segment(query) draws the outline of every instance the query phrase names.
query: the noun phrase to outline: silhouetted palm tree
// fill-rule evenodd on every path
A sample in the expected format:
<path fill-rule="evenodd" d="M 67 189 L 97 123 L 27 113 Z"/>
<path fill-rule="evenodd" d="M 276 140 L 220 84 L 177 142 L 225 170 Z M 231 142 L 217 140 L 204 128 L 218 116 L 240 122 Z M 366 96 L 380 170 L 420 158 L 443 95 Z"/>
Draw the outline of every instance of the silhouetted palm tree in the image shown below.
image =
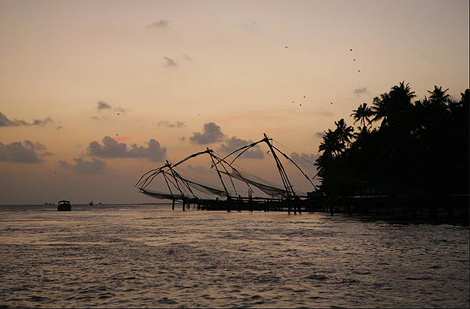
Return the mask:
<path fill-rule="evenodd" d="M 369 126 L 372 122 L 370 118 L 371 117 L 373 116 L 373 112 L 371 108 L 367 106 L 367 103 L 363 103 L 355 110 L 352 111 L 354 112 L 350 115 L 355 119 L 354 124 L 359 121 L 360 121 L 362 127 L 366 127 L 366 121 Z"/>
<path fill-rule="evenodd" d="M 430 96 L 429 98 L 432 103 L 441 105 L 445 105 L 449 99 L 450 97 L 450 95 L 446 93 L 449 89 L 442 90 L 442 87 L 440 87 L 434 86 L 434 90 L 432 91 L 428 91 L 429 94 L 430 92 Z"/>
<path fill-rule="evenodd" d="M 380 97 L 375 97 L 373 100 L 373 105 L 371 109 L 373 113 L 374 117 L 371 121 L 377 121 L 382 120 L 381 126 L 385 126 L 387 124 L 388 120 L 388 116 L 390 113 L 390 103 L 391 99 L 388 93 L 384 93 L 379 96 Z"/>
<path fill-rule="evenodd" d="M 338 135 L 335 131 L 331 131 L 329 128 L 328 131 L 324 132 L 323 140 L 321 144 L 319 146 L 319 152 L 323 151 L 325 156 L 333 158 L 337 156 L 342 152 L 343 148 L 339 139 Z"/>
<path fill-rule="evenodd" d="M 405 116 L 406 118 L 408 110 L 412 105 L 412 100 L 415 96 L 415 92 L 411 90 L 409 84 L 405 84 L 403 81 L 397 86 L 392 87 L 390 93 L 381 94 L 380 97 L 374 97 L 372 110 L 374 115 L 373 121 L 383 120 L 380 127 L 389 127 L 396 128 L 406 122 Z"/>
<path fill-rule="evenodd" d="M 338 121 L 335 121 L 336 129 L 334 132 L 336 133 L 337 137 L 338 140 L 341 145 L 343 150 L 349 145 L 353 136 L 353 131 L 354 131 L 353 127 L 349 126 L 347 126 L 343 118 Z"/>

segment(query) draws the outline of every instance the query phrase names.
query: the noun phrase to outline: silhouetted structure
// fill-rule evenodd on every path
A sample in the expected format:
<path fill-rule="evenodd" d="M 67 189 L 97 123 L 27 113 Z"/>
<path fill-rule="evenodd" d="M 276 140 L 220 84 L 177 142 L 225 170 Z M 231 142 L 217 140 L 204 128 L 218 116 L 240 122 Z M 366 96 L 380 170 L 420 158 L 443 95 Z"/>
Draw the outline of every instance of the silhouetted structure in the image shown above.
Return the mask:
<path fill-rule="evenodd" d="M 310 211 L 312 208 L 306 193 L 295 192 L 281 161 L 280 156 L 292 163 L 311 185 L 314 190 L 316 188 L 312 181 L 292 159 L 272 144 L 271 139 L 265 135 L 263 139 L 240 148 L 223 157 L 219 156 L 211 149 L 195 153 L 174 164 L 168 162 L 160 168 L 151 170 L 143 175 L 136 184 L 141 193 L 157 198 L 172 200 L 172 209 L 177 201 L 182 201 L 182 210 L 192 207 L 204 210 L 251 210 L 270 210 L 294 212 L 301 211 Z M 239 157 L 260 143 L 264 143 L 268 146 L 269 151 L 275 162 L 284 188 L 237 168 L 234 164 Z M 179 165 L 191 159 L 204 154 L 209 155 L 212 164 L 211 168 L 216 172 L 222 188 L 209 185 L 182 175 L 177 169 Z M 165 193 L 147 188 L 157 176 L 162 176 L 169 191 Z M 245 185 L 249 192 L 248 196 L 243 197 L 237 190 L 234 179 Z M 254 186 L 269 197 L 252 197 Z M 200 193 L 214 196 L 214 198 L 203 198 Z M 229 184 L 234 191 L 229 191 Z"/>

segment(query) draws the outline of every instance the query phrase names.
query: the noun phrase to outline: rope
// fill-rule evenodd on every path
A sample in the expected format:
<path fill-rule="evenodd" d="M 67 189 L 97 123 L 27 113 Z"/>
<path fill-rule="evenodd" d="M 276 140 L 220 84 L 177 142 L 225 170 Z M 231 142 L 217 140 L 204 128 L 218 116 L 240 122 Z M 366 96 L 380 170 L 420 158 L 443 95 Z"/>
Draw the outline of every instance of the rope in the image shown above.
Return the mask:
<path fill-rule="evenodd" d="M 280 142 L 276 140 L 276 144 L 277 143 L 287 150 L 291 153 L 291 157 L 293 153 L 294 153 L 298 154 L 296 152 L 290 149 L 286 146 L 280 143 Z M 306 159 L 300 155 L 297 155 L 299 158 L 310 164 L 315 167 L 316 167 L 315 164 Z M 274 142 L 274 139 L 273 140 Z"/>

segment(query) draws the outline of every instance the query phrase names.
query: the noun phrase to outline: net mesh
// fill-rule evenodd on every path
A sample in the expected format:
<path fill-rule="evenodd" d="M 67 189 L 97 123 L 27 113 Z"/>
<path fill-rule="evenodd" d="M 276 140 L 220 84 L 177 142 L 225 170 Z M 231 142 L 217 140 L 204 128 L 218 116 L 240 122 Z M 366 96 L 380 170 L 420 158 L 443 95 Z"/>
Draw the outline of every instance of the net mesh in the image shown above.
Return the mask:
<path fill-rule="evenodd" d="M 221 173 L 225 174 L 229 176 L 247 183 L 256 187 L 265 193 L 270 196 L 281 197 L 286 195 L 286 190 L 278 187 L 278 186 L 268 181 L 262 179 L 258 177 L 238 170 L 236 171 L 232 169 L 232 172 L 221 171 Z"/>

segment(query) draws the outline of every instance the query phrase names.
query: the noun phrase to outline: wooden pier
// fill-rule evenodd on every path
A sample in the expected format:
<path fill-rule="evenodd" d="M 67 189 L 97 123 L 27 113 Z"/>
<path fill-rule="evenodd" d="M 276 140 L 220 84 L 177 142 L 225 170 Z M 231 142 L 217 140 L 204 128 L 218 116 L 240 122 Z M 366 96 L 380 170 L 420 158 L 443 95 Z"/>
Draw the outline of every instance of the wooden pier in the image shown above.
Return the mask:
<path fill-rule="evenodd" d="M 228 211 L 226 212 L 235 211 L 273 211 L 293 213 L 295 214 L 304 212 L 313 213 L 314 211 L 314 207 L 313 200 L 303 198 L 299 198 L 288 201 L 282 199 L 270 198 L 258 198 L 260 197 L 248 198 L 239 196 L 235 199 L 222 200 L 214 199 L 184 198 L 181 204 L 182 210 L 191 209 L 211 211 Z M 174 208 L 174 202 L 173 204 L 173 210 Z"/>
<path fill-rule="evenodd" d="M 243 211 L 286 212 L 290 214 L 314 213 L 318 212 L 327 213 L 332 216 L 336 214 L 345 214 L 349 216 L 358 216 L 379 219 L 387 219 L 414 222 L 455 223 L 469 225 L 469 215 L 470 211 L 469 197 L 465 195 L 460 195 L 433 197 L 419 196 L 399 196 L 377 195 L 375 196 L 335 197 L 316 196 L 312 197 L 299 197 L 289 201 L 273 198 L 253 198 L 239 197 L 235 199 L 221 200 L 190 198 L 186 198 L 178 205 L 183 211 L 191 209 L 204 211 L 235 211 L 239 212 Z M 172 207 L 175 209 L 175 199 Z"/>

